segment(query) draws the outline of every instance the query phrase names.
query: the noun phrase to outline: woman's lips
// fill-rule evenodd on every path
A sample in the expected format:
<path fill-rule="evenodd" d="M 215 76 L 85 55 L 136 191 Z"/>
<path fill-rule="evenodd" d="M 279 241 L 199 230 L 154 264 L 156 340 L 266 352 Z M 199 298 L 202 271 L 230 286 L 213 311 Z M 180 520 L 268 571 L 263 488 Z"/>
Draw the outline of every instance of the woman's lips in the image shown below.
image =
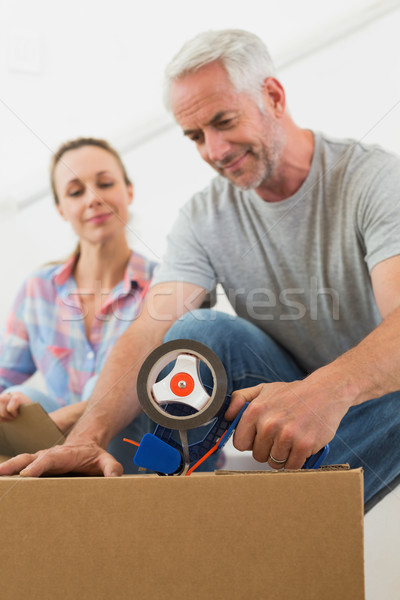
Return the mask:
<path fill-rule="evenodd" d="M 111 213 L 106 213 L 98 215 L 96 215 L 88 220 L 88 222 L 96 224 L 99 224 L 105 222 L 109 218 L 111 217 L 113 213 L 109 212 Z"/>

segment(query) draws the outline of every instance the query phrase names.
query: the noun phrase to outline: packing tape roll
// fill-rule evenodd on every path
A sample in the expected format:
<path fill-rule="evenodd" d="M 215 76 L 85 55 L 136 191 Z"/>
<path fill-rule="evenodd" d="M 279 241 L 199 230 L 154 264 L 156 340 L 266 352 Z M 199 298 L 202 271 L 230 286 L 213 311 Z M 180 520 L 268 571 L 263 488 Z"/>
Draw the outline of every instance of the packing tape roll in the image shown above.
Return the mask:
<path fill-rule="evenodd" d="M 177 339 L 163 344 L 150 353 L 143 363 L 138 375 L 137 384 L 137 390 L 139 401 L 144 412 L 155 422 L 164 427 L 181 431 L 196 428 L 210 421 L 220 410 L 225 400 L 227 392 L 227 377 L 223 364 L 215 353 L 202 343 L 193 340 Z M 166 365 L 177 358 L 181 354 L 189 354 L 196 357 L 208 366 L 213 378 L 213 390 L 209 400 L 203 408 L 194 414 L 185 416 L 177 416 L 168 414 L 156 401 L 153 397 L 152 388 L 159 374 Z"/>

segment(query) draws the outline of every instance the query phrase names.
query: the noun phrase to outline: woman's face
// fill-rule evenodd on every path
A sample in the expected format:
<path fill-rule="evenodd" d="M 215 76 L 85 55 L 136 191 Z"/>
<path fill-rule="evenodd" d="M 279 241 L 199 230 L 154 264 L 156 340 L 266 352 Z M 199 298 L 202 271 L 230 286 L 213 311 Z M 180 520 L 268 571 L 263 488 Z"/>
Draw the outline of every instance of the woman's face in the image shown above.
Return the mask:
<path fill-rule="evenodd" d="M 59 201 L 58 209 L 62 217 L 69 222 L 81 241 L 86 241 L 97 244 L 105 242 L 117 235 L 124 235 L 127 222 L 129 217 L 128 208 L 133 199 L 133 191 L 132 186 L 125 183 L 123 172 L 115 157 L 104 149 L 94 146 L 85 146 L 78 149 L 67 151 L 56 165 L 54 172 L 54 182 Z"/>

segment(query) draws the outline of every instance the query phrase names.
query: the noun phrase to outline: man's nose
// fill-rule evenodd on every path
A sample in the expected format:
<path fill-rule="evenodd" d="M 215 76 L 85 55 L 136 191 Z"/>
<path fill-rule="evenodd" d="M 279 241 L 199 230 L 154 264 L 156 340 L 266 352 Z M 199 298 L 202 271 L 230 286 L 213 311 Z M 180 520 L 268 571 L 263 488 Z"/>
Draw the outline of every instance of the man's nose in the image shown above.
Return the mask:
<path fill-rule="evenodd" d="M 219 131 L 208 132 L 205 136 L 205 144 L 207 156 L 210 161 L 214 163 L 217 163 L 223 160 L 227 156 L 229 155 L 230 149 L 230 143 L 226 139 L 224 133 Z"/>

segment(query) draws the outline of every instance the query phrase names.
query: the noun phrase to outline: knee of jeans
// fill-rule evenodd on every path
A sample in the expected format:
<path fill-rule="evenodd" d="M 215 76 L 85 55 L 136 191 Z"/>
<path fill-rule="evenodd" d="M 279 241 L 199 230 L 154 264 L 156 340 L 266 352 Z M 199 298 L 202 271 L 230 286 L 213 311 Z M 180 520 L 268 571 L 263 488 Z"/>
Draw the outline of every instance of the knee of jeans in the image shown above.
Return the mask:
<path fill-rule="evenodd" d="M 210 309 L 197 309 L 187 313 L 173 324 L 164 337 L 164 342 L 179 339 L 192 339 L 206 343 L 211 329 L 214 336 L 217 329 L 226 327 L 226 321 L 229 317 L 229 315 Z"/>

